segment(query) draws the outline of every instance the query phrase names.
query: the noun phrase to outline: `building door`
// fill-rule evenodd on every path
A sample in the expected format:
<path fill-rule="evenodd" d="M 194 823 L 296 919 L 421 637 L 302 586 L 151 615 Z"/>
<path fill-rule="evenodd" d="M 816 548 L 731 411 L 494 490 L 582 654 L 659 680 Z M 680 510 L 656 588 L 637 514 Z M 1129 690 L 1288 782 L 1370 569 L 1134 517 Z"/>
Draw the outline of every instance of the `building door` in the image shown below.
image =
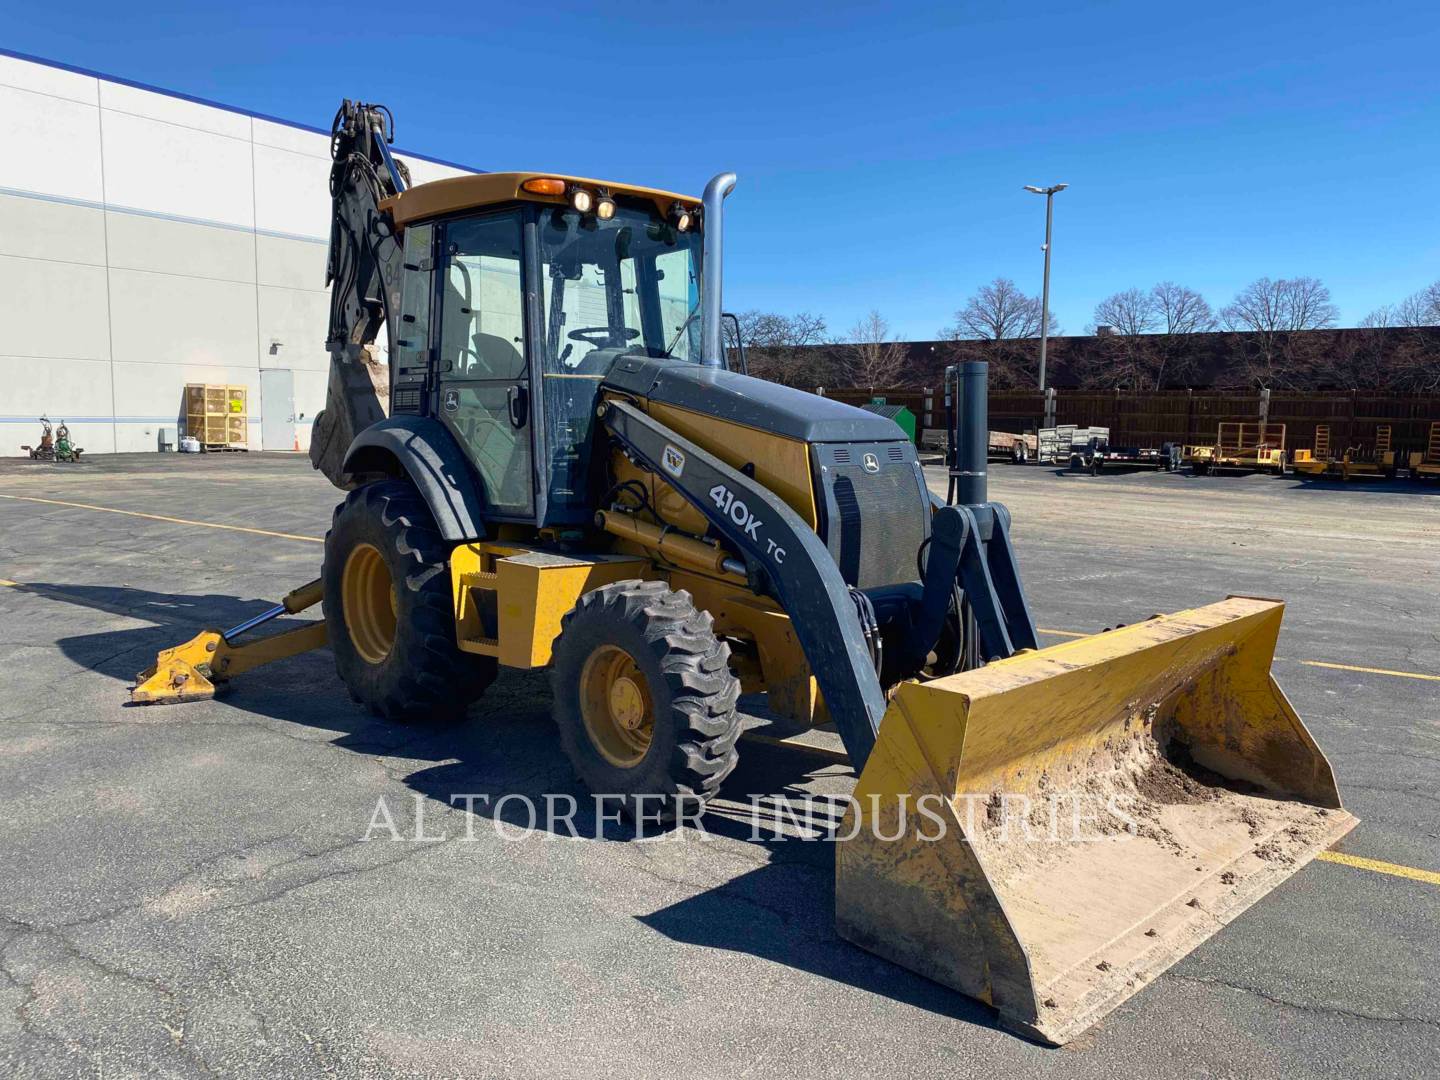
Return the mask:
<path fill-rule="evenodd" d="M 294 451 L 297 447 L 294 402 L 293 372 L 288 369 L 261 369 L 261 449 L 268 451 Z"/>

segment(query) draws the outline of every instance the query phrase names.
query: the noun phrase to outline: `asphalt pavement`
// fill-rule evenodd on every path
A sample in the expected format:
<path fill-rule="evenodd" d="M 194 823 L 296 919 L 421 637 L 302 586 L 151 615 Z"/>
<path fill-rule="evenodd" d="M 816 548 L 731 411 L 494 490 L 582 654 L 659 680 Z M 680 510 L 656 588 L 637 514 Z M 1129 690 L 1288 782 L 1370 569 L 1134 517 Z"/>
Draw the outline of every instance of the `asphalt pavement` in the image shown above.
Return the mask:
<path fill-rule="evenodd" d="M 240 678 L 224 699 L 175 706 L 131 708 L 126 689 L 159 649 L 256 613 L 317 573 L 335 493 L 298 455 L 110 456 L 71 466 L 0 460 L 0 1073 L 11 1077 L 220 1076 L 678 1076 L 1275 1077 L 1434 1076 L 1440 1059 L 1440 878 L 1440 748 L 1440 485 L 1310 484 L 1270 477 L 1068 476 L 1045 467 L 994 466 L 991 496 L 1008 504 L 1030 602 L 1049 642 L 1240 593 L 1288 600 L 1276 673 L 1335 768 L 1346 804 L 1362 822 L 1339 846 L 1362 865 L 1315 861 L 1066 1049 L 1040 1048 L 1000 1029 L 989 1009 L 846 944 L 833 931 L 832 845 L 752 833 L 744 814 L 752 794 L 847 791 L 853 777 L 822 736 L 796 746 L 749 738 L 706 832 L 644 842 L 580 809 L 578 840 L 529 818 L 516 794 L 584 796 L 555 742 L 544 675 L 506 673 L 455 729 L 393 728 L 351 704 L 324 649 Z M 451 800 L 473 794 L 474 814 Z"/>

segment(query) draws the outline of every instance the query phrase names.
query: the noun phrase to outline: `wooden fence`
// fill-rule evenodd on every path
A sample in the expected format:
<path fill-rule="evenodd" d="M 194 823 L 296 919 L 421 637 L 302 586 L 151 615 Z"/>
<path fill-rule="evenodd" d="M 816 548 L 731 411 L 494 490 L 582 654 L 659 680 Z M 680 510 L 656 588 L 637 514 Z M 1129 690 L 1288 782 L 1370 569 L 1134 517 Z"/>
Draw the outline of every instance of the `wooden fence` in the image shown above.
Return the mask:
<path fill-rule="evenodd" d="M 1257 392 L 1235 393 L 1181 391 L 1131 392 L 1060 391 L 1055 394 L 1055 423 L 1109 427 L 1114 445 L 1159 446 L 1166 442 L 1214 444 L 1220 422 L 1257 420 L 1261 414 L 1262 396 Z M 1424 449 L 1431 422 L 1440 422 L 1440 394 L 1405 395 L 1356 392 L 1271 393 L 1268 406 L 1269 422 L 1286 424 L 1286 450 L 1313 447 L 1316 425 L 1329 424 L 1332 446 L 1373 445 L 1377 424 L 1392 426 L 1392 445 L 1401 450 Z M 825 388 L 825 396 L 860 405 L 879 397 L 911 409 L 921 430 L 945 427 L 944 389 L 884 388 L 877 389 Z M 992 391 L 989 397 L 990 428 L 1015 433 L 1035 431 L 1043 424 L 1044 396 L 1038 391 Z"/>

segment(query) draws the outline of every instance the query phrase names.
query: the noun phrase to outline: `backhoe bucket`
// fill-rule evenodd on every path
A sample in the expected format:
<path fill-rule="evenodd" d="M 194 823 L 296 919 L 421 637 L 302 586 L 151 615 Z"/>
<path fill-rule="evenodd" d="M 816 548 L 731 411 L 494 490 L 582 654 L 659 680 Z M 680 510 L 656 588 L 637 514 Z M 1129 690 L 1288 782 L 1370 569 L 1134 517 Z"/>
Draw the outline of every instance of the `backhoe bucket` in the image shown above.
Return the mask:
<path fill-rule="evenodd" d="M 1235 598 L 1015 657 L 967 673 L 900 687 L 882 722 L 875 748 L 861 774 L 837 850 L 837 927 L 841 936 L 881 956 L 995 1006 L 1005 1024 L 1046 1042 L 1062 1044 L 1093 1024 L 1347 832 L 1357 820 L 1342 808 L 1330 765 L 1269 672 L 1284 606 L 1271 600 Z"/>
<path fill-rule="evenodd" d="M 131 701 L 137 704 L 180 703 L 207 699 L 215 696 L 214 674 L 211 667 L 217 652 L 224 644 L 223 634 L 214 630 L 206 630 L 184 644 L 160 651 L 155 663 L 135 676 L 136 685 L 131 692 Z"/>

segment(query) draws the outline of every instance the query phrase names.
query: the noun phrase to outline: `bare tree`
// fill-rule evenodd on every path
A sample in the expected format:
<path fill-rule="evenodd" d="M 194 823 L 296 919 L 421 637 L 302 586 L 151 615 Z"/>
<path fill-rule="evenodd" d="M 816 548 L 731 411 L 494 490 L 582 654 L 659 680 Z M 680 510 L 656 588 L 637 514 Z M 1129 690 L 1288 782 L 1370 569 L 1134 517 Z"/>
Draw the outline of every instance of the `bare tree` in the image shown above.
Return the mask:
<path fill-rule="evenodd" d="M 1216 319 L 1211 307 L 1201 294 L 1187 287 L 1166 280 L 1152 287 L 1150 294 L 1159 320 L 1159 331 L 1168 336 L 1210 332 L 1216 328 Z"/>
<path fill-rule="evenodd" d="M 1331 301 L 1329 290 L 1317 278 L 1303 277 L 1291 279 L 1260 278 L 1250 284 L 1220 314 L 1228 328 L 1259 333 L 1323 329 L 1333 326 L 1337 316 L 1337 310 Z"/>
<path fill-rule="evenodd" d="M 1384 309 L 1391 313 L 1392 325 L 1418 327 L 1440 325 L 1440 280 L 1406 298 L 1393 308 Z"/>
<path fill-rule="evenodd" d="M 1024 293 L 1008 278 L 996 278 L 991 283 L 981 286 L 955 315 L 955 325 L 942 331 L 942 336 L 952 340 L 965 338 L 998 341 L 1038 337 L 1041 326 L 1041 305 L 1039 300 Z M 1058 336 L 1060 327 L 1051 314 L 1049 333 Z"/>
<path fill-rule="evenodd" d="M 831 380 L 834 365 L 830 358 L 818 347 L 830 343 L 824 317 L 805 313 L 786 315 L 751 310 L 739 315 L 740 332 L 746 348 L 750 374 L 789 385 L 816 386 Z"/>
<path fill-rule="evenodd" d="M 1316 382 L 1350 388 L 1362 386 L 1378 389 L 1389 389 L 1391 385 L 1392 365 L 1397 349 L 1402 343 L 1403 332 L 1397 328 L 1398 305 L 1383 305 L 1365 316 L 1354 332 L 1338 336 L 1336 345 L 1317 367 Z"/>
<path fill-rule="evenodd" d="M 1094 314 L 1096 326 L 1108 325 L 1116 336 L 1131 338 L 1154 332 L 1159 324 L 1159 315 L 1152 295 L 1135 288 L 1108 296 L 1096 306 Z"/>
<path fill-rule="evenodd" d="M 980 287 L 955 314 L 955 324 L 940 330 L 941 337 L 952 342 L 974 340 L 983 343 L 979 352 L 991 363 L 991 382 L 997 389 L 1033 383 L 1039 353 L 1021 342 L 1038 337 L 1041 327 L 1041 301 L 1025 294 L 1009 278 L 998 278 Z M 1047 329 L 1051 336 L 1060 336 L 1061 328 L 1052 311 Z M 956 359 L 960 359 L 960 350 L 956 348 L 951 351 Z"/>
<path fill-rule="evenodd" d="M 1170 382 L 1181 382 L 1191 377 L 1199 366 L 1199 354 L 1191 335 L 1215 331 L 1218 322 L 1210 305 L 1199 292 L 1167 280 L 1154 286 L 1149 292 L 1157 315 L 1159 334 L 1155 343 L 1156 369 L 1153 374 L 1153 385 L 1160 389 Z"/>
<path fill-rule="evenodd" d="M 1105 298 L 1094 309 L 1096 345 L 1086 353 L 1078 374 L 1083 385 L 1109 389 L 1146 389 L 1150 386 L 1152 343 L 1147 338 L 1159 324 L 1151 294 L 1132 288 Z"/>
<path fill-rule="evenodd" d="M 1270 386 L 1278 382 L 1289 385 L 1304 381 L 1300 369 L 1308 359 L 1299 345 L 1295 332 L 1328 328 L 1334 325 L 1338 313 L 1327 288 L 1316 278 L 1301 277 L 1290 279 L 1260 278 L 1250 284 L 1221 313 L 1221 319 L 1228 329 L 1247 333 L 1250 351 L 1246 358 L 1251 378 L 1261 386 Z"/>
<path fill-rule="evenodd" d="M 1383 305 L 1367 315 L 1356 332 L 1348 337 L 1350 345 L 1336 361 L 1334 371 L 1326 372 L 1337 385 L 1425 393 L 1440 391 L 1440 359 L 1436 355 L 1432 328 L 1440 324 L 1440 281 L 1394 305 Z"/>
<path fill-rule="evenodd" d="M 871 388 L 895 385 L 904 371 L 906 356 L 905 346 L 891 337 L 889 324 L 878 311 L 872 309 L 866 317 L 857 322 L 850 332 L 850 343 L 846 349 L 846 374 L 852 386 Z"/>

